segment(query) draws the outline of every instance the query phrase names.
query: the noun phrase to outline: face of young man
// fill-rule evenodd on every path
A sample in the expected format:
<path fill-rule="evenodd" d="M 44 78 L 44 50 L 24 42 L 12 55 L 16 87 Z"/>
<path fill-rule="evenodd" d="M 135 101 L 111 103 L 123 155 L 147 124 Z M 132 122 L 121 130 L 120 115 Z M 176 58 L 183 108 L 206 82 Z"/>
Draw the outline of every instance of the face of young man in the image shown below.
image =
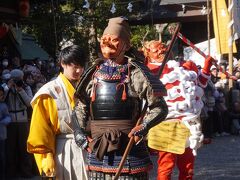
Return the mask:
<path fill-rule="evenodd" d="M 72 81 L 76 81 L 80 79 L 80 77 L 82 74 L 84 70 L 84 67 L 80 66 L 81 65 L 76 65 L 72 63 L 70 64 L 63 64 L 62 62 L 63 73 L 67 78 L 68 80 Z"/>
<path fill-rule="evenodd" d="M 114 60 L 116 60 L 120 57 L 118 56 L 123 56 L 127 49 L 127 46 L 125 42 L 120 38 L 115 35 L 111 35 L 107 34 L 102 36 L 100 43 L 101 50 L 104 58 Z"/>

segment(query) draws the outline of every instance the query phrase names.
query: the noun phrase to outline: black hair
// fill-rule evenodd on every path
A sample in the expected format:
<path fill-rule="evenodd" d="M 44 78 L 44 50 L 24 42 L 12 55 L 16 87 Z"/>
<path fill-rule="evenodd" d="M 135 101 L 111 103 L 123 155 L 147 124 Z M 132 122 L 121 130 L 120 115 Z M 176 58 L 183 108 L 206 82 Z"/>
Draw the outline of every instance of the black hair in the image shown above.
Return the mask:
<path fill-rule="evenodd" d="M 61 51 L 58 56 L 58 60 L 59 64 L 61 63 L 66 64 L 70 64 L 72 63 L 76 65 L 80 65 L 80 66 L 84 67 L 86 62 L 86 55 L 84 51 L 80 46 L 76 45 L 72 45 L 67 47 L 62 50 Z"/>

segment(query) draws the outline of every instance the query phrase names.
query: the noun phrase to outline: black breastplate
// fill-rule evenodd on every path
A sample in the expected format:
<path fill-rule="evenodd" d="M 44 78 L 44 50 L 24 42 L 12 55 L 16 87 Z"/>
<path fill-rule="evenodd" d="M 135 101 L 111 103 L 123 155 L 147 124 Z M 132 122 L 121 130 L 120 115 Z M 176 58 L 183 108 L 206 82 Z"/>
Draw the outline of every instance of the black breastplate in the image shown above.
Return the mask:
<path fill-rule="evenodd" d="M 123 77 L 125 77 L 127 72 L 123 72 L 123 68 L 115 69 L 114 70 L 110 67 L 111 69 L 109 74 L 109 67 L 103 66 L 102 69 L 100 65 L 100 69 L 95 73 L 94 82 L 95 82 L 94 87 L 94 97 L 95 95 L 94 101 L 91 102 L 91 114 L 93 120 L 128 120 L 133 119 L 134 114 L 139 105 L 138 100 L 134 98 L 128 96 L 128 90 L 127 83 L 124 82 Z M 116 71 L 121 70 L 121 73 Z"/>
<path fill-rule="evenodd" d="M 125 119 L 127 120 L 132 119 L 134 107 L 135 106 L 134 99 L 129 97 L 125 100 L 122 100 L 123 88 L 122 84 L 118 89 L 117 87 L 119 82 L 113 82 L 99 81 L 99 83 L 96 88 L 96 97 L 95 101 L 91 103 L 92 113 L 93 119 L 96 120 L 104 120 L 102 119 L 109 120 L 116 120 Z"/>

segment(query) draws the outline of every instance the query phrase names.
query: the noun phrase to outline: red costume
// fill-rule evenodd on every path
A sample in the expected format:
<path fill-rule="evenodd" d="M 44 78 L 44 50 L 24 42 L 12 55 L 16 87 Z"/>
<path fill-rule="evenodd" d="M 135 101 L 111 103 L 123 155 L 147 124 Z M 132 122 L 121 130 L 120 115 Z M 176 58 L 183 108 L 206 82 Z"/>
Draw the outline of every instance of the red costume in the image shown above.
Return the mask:
<path fill-rule="evenodd" d="M 203 135 L 201 131 L 201 125 L 199 117 L 203 104 L 201 98 L 203 94 L 203 88 L 206 87 L 210 74 L 209 70 L 212 64 L 212 59 L 210 56 L 205 62 L 203 69 L 199 70 L 194 62 L 190 61 L 184 61 L 178 62 L 174 60 L 171 60 L 167 62 L 160 77 L 167 90 L 167 94 L 164 98 L 167 103 L 169 112 L 166 121 L 154 127 L 149 131 L 148 140 L 148 146 L 153 149 L 157 150 L 159 152 L 158 167 L 158 180 L 171 180 L 171 174 L 176 163 L 180 172 L 179 175 L 179 180 L 192 179 L 193 175 L 194 155 L 196 155 L 196 151 L 201 145 L 203 139 Z M 145 47 L 146 64 L 156 76 L 164 58 L 165 45 L 158 41 L 150 41 Z"/>

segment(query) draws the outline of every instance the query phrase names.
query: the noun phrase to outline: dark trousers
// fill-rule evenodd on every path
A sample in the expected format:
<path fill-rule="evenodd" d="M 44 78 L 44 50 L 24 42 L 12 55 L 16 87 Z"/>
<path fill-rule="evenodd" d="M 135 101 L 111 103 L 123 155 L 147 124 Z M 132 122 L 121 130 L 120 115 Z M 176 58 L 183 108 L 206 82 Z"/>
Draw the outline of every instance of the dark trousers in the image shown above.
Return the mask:
<path fill-rule="evenodd" d="M 6 151 L 6 157 L 7 157 L 6 161 L 6 165 L 7 169 L 6 170 L 6 174 L 7 178 L 12 178 L 20 176 L 25 177 L 30 177 L 32 173 L 32 160 L 33 156 L 27 152 L 27 139 L 29 132 L 29 123 L 10 123 L 8 126 L 7 132 Z"/>
<path fill-rule="evenodd" d="M 227 111 L 225 111 L 221 113 L 221 117 L 223 118 L 223 130 L 228 133 L 232 132 L 231 131 L 231 126 L 232 122 L 229 116 L 229 112 Z"/>
<path fill-rule="evenodd" d="M 219 133 L 226 132 L 230 133 L 231 125 L 231 121 L 229 119 L 229 115 L 227 111 L 223 111 L 223 112 L 218 110 L 214 115 L 214 120 L 215 132 Z"/>
<path fill-rule="evenodd" d="M 208 111 L 208 118 L 203 120 L 203 133 L 205 138 L 211 138 L 214 130 L 213 128 L 214 126 L 214 119 L 216 115 L 214 111 Z"/>
<path fill-rule="evenodd" d="M 5 140 L 0 140 L 0 178 L 1 180 L 5 180 L 5 169 L 6 171 L 5 166 L 5 162 L 6 164 L 5 159 Z"/>

